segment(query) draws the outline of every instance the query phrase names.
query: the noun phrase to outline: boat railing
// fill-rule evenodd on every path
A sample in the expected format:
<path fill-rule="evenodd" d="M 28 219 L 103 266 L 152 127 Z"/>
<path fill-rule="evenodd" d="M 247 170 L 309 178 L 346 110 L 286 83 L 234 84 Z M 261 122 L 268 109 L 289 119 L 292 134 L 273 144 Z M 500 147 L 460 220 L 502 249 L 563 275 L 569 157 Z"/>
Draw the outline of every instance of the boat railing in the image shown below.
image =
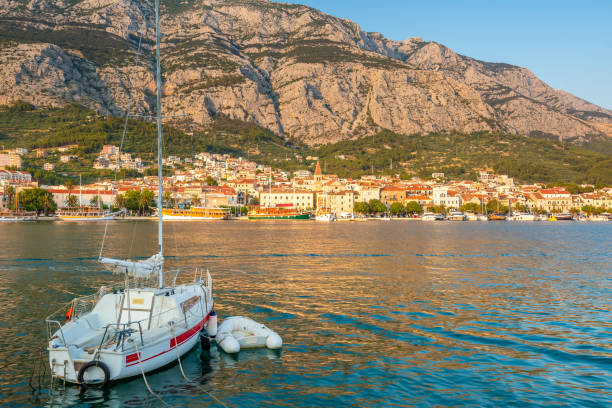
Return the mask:
<path fill-rule="evenodd" d="M 61 337 L 61 341 L 66 347 L 68 346 L 61 321 L 63 317 L 69 318 L 74 321 L 78 320 L 83 316 L 92 311 L 103 296 L 109 293 L 124 293 L 126 288 L 125 283 L 106 286 L 102 286 L 98 292 L 94 294 L 75 298 L 71 301 L 63 305 L 45 319 L 46 326 L 47 342 L 51 341 L 56 336 Z M 141 326 L 145 325 L 149 329 L 151 323 L 161 318 L 163 315 L 172 313 L 176 315 L 180 320 L 184 320 L 185 327 L 188 329 L 187 314 L 181 311 L 177 305 L 153 315 L 152 314 L 140 320 L 121 323 L 117 322 L 107 324 L 104 328 L 104 332 L 97 352 L 107 340 L 109 330 L 113 329 L 114 335 L 117 333 L 123 333 L 117 343 L 116 350 L 121 346 L 122 350 L 125 344 L 125 340 L 129 337 L 136 331 L 138 332 L 142 343 L 144 345 L 143 331 Z M 186 271 L 190 268 L 178 268 L 167 271 L 175 274 L 172 287 L 164 290 L 175 291 L 174 287 L 179 275 L 186 275 Z M 204 284 L 203 275 L 203 270 L 196 269 L 193 278 L 193 282 Z M 205 290 L 203 290 L 204 297 L 202 300 L 206 306 L 211 296 L 210 290 L 211 282 L 208 282 Z M 68 313 L 64 315 L 67 309 Z"/>
<path fill-rule="evenodd" d="M 45 321 L 47 328 L 46 335 L 47 333 L 47 342 L 51 341 L 54 332 L 52 331 L 54 326 L 57 325 L 59 329 L 55 332 L 59 332 L 63 344 L 66 345 L 66 341 L 60 321 L 47 318 Z"/>
<path fill-rule="evenodd" d="M 106 325 L 98 347 L 95 349 L 94 360 L 98 359 L 105 343 L 110 343 L 107 345 L 111 346 L 115 343 L 115 352 L 120 346 L 123 353 L 125 342 L 128 338 L 131 338 L 132 330 L 132 326 L 137 325 L 141 344 L 144 348 L 144 340 L 141 321 L 135 321 L 137 322 L 121 323 L 111 323 Z M 107 338 L 107 334 L 109 334 L 109 329 L 114 329 L 112 335 Z"/>

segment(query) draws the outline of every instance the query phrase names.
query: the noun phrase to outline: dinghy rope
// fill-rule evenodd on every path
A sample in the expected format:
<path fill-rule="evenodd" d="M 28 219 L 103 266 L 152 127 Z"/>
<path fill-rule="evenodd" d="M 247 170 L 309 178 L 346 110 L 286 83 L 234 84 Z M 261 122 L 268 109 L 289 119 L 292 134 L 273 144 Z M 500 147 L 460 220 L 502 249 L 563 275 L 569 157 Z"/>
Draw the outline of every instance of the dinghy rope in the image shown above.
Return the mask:
<path fill-rule="evenodd" d="M 190 380 L 186 375 L 183 369 L 181 359 L 178 350 L 178 346 L 176 334 L 174 328 L 174 322 L 169 322 L 172 334 L 175 344 L 175 349 L 180 370 L 182 375 L 186 381 L 208 395 L 209 396 L 224 407 L 229 408 L 229 406 L 222 401 L 217 398 L 213 394 L 206 390 L 194 381 Z"/>

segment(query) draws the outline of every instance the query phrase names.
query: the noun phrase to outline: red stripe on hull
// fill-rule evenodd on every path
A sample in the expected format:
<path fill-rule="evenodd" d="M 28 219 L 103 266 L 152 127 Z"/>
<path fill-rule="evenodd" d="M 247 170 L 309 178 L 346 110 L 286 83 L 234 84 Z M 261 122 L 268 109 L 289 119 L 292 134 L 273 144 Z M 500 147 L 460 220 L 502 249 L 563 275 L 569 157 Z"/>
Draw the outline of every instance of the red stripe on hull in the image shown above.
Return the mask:
<path fill-rule="evenodd" d="M 134 362 L 139 360 L 140 356 L 138 355 L 141 353 L 135 353 L 126 356 L 126 364 Z"/>
<path fill-rule="evenodd" d="M 175 338 L 178 340 L 178 347 L 184 343 L 189 340 L 195 335 L 199 332 L 204 325 L 209 319 L 210 315 L 207 315 L 202 321 L 195 326 L 180 335 Z M 138 364 L 139 357 L 137 353 L 134 353 L 126 356 L 126 367 Z M 142 363 L 157 357 L 171 351 L 176 347 L 176 343 L 173 337 L 170 342 L 170 349 L 157 354 L 153 356 L 140 361 Z"/>

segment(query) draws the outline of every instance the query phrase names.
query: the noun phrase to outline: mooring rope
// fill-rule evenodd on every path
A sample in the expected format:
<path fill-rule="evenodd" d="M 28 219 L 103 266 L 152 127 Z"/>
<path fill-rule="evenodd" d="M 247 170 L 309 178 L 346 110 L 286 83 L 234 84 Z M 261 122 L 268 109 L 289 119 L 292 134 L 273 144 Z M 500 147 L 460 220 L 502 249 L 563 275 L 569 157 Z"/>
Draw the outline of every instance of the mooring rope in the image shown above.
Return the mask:
<path fill-rule="evenodd" d="M 229 406 L 220 400 L 211 393 L 200 386 L 195 382 L 189 379 L 186 375 L 183 369 L 180 356 L 178 350 L 178 346 L 177 339 L 174 328 L 174 324 L 170 321 L 170 326 L 174 340 L 175 344 L 175 348 L 178 362 L 181 373 L 185 380 L 209 396 L 224 407 L 229 408 Z"/>
<path fill-rule="evenodd" d="M 137 342 L 130 339 L 130 343 L 131 341 L 135 346 L 139 363 L 139 366 L 141 370 L 142 376 L 145 383 L 146 387 L 150 393 L 154 396 L 160 401 L 167 407 L 171 407 L 171 405 L 170 405 L 164 401 L 161 397 L 152 390 L 146 378 L 146 377 L 142 364 L 140 354 L 140 352 L 137 345 Z"/>

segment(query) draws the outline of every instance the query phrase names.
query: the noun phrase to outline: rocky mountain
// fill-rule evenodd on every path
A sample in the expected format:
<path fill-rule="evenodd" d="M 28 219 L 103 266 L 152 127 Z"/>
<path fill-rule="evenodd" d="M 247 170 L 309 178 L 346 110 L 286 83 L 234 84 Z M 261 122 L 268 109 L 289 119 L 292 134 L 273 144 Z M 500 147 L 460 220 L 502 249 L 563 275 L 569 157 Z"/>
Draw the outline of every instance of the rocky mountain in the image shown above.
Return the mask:
<path fill-rule="evenodd" d="M 361 137 L 385 128 L 403 134 L 456 130 L 465 132 L 500 131 L 528 136 L 546 136 L 580 141 L 612 136 L 612 112 L 545 84 L 527 69 L 505 64 L 482 62 L 456 53 L 441 44 L 413 38 L 398 42 L 362 30 L 354 22 L 330 16 L 305 6 L 276 3 L 264 0 L 162 0 L 164 114 L 189 114 L 180 126 L 203 127 L 220 115 L 256 123 L 277 133 L 314 145 Z M 154 112 L 153 75 L 154 14 L 151 0 L 0 0 L 0 106 L 22 99 L 37 105 L 64 105 L 73 101 L 107 114 L 122 115 L 132 98 L 132 112 L 149 113 Z"/>

